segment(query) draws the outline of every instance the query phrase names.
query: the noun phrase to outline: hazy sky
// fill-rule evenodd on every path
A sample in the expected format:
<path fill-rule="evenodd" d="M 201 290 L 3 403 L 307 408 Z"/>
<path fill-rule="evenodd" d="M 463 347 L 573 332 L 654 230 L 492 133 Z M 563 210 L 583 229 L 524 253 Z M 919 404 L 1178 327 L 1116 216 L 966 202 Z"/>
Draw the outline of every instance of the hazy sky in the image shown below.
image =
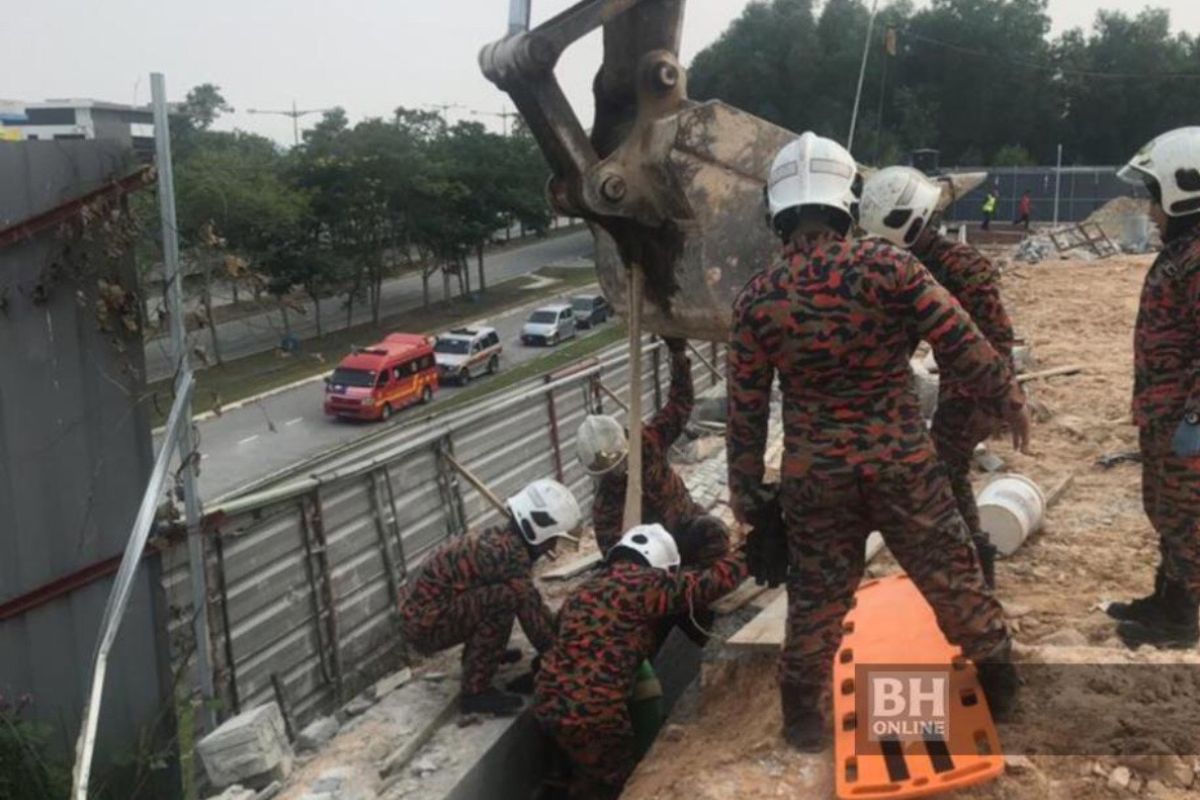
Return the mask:
<path fill-rule="evenodd" d="M 289 108 L 294 99 L 301 109 L 342 105 L 353 118 L 388 115 L 395 106 L 450 103 L 466 107 L 449 111 L 452 121 L 469 115 L 468 109 L 499 112 L 507 99 L 481 76 L 475 61 L 479 47 L 504 32 L 509 0 L 105 0 L 12 0 L 4 5 L 2 30 L 5 67 L 0 74 L 0 99 L 35 101 L 60 97 L 89 97 L 119 102 L 149 102 L 149 71 L 164 71 L 171 99 L 181 98 L 188 88 L 204 81 L 218 84 L 237 111 L 221 127 L 241 127 L 291 143 L 291 121 L 285 118 L 247 115 L 245 108 Z M 1175 27 L 1200 34 L 1200 1 L 1189 0 L 1049 0 L 1056 29 L 1090 25 L 1097 9 L 1110 7 L 1134 13 L 1148 4 L 1171 9 Z M 746 5 L 746 0 L 690 0 L 684 37 L 684 62 L 713 40 Z M 600 56 L 598 40 L 594 37 L 569 50 L 559 68 L 560 78 L 587 123 L 590 114 L 589 85 Z M 572 4 L 573 0 L 533 0 L 535 23 Z M 476 118 L 499 126 L 499 119 L 481 116 Z"/>

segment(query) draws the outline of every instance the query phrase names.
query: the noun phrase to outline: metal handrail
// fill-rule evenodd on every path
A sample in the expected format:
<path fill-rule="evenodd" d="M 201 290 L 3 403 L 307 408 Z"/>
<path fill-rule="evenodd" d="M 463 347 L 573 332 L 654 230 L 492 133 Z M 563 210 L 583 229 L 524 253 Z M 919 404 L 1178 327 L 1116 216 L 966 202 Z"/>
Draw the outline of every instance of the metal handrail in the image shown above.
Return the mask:
<path fill-rule="evenodd" d="M 184 409 L 190 402 L 194 387 L 194 377 L 190 370 L 182 373 L 168 420 L 165 433 L 127 543 L 121 563 L 100 624 L 100 631 L 93 663 L 91 686 L 88 703 L 85 709 L 77 744 L 72 793 L 73 800 L 87 800 L 89 783 L 108 657 L 130 598 L 136 571 L 151 531 L 170 462 L 179 438 L 180 425 L 191 423 Z M 182 458 L 187 459 L 190 454 L 182 454 Z"/>

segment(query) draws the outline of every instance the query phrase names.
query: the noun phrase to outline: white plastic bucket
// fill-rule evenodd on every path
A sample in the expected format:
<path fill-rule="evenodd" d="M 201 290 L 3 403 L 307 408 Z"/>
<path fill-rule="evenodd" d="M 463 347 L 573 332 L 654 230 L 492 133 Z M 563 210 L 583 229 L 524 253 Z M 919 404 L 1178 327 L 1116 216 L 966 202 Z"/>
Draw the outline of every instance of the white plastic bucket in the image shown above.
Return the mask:
<path fill-rule="evenodd" d="M 1027 537 L 1038 530 L 1042 523 L 1046 505 L 1045 495 L 1037 484 L 1022 475 L 1010 473 L 998 476 L 981 491 L 977 498 L 981 527 L 1001 555 L 1008 556 L 1017 550 Z"/>

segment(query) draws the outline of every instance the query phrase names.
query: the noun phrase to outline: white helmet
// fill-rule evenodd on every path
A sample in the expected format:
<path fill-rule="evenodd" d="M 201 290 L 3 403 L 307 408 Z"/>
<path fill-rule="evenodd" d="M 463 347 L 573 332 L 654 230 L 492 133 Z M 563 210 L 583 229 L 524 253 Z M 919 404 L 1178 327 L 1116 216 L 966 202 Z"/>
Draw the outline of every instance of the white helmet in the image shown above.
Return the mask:
<path fill-rule="evenodd" d="M 835 141 L 806 132 L 796 140 L 784 146 L 775 157 L 767 182 L 766 195 L 770 221 L 777 234 L 784 236 L 789 226 L 780 226 L 780 215 L 804 206 L 823 206 L 845 213 L 852 223 L 857 220 L 862 181 L 858 166 L 849 152 Z"/>
<path fill-rule="evenodd" d="M 1118 173 L 1118 177 L 1127 182 L 1141 185 L 1152 179 L 1158 186 L 1161 193 L 1161 204 L 1166 214 L 1172 217 L 1185 216 L 1200 212 L 1200 127 L 1183 127 L 1160 135 L 1145 146 Z"/>
<path fill-rule="evenodd" d="M 912 246 L 936 211 L 941 198 L 941 188 L 915 168 L 895 166 L 880 170 L 867 179 L 864 186 L 861 207 L 860 224 L 870 234 L 881 237 L 900 247 L 907 248 Z"/>
<path fill-rule="evenodd" d="M 628 450 L 627 436 L 623 427 L 615 418 L 605 415 L 588 415 L 580 426 L 577 433 L 577 453 L 580 461 L 590 475 L 599 476 L 609 472 L 625 461 Z"/>
<path fill-rule="evenodd" d="M 570 534 L 581 524 L 582 516 L 578 502 L 569 489 L 557 481 L 549 479 L 539 479 L 531 483 L 519 492 L 509 498 L 506 504 L 508 509 L 525 540 L 532 546 L 540 545 L 553 538 L 560 537 L 578 540 Z"/>
<path fill-rule="evenodd" d="M 675 539 L 661 524 L 645 524 L 632 527 L 609 552 L 609 557 L 620 548 L 626 548 L 641 555 L 652 568 L 668 571 L 680 567 L 681 557 Z"/>

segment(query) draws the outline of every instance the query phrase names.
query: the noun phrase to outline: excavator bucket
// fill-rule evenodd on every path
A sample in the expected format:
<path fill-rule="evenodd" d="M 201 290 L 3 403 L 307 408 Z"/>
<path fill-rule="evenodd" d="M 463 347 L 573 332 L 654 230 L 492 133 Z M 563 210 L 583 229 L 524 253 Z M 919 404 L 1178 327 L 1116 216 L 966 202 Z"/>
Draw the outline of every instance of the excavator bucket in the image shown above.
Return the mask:
<path fill-rule="evenodd" d="M 596 238 L 596 264 L 601 289 L 618 312 L 628 317 L 628 268 L 637 263 L 645 275 L 644 329 L 655 334 L 719 341 L 729 338 L 732 300 L 752 275 L 777 259 L 780 245 L 767 224 L 763 198 L 765 179 L 776 152 L 798 134 L 717 101 L 698 103 L 687 99 L 686 74 L 677 58 L 684 0 L 584 0 L 535 29 L 516 33 L 484 48 L 479 59 L 485 75 L 511 96 L 554 171 L 549 186 L 550 200 L 558 211 L 585 219 Z M 554 66 L 567 46 L 598 27 L 604 27 L 605 58 L 594 84 L 596 115 L 590 135 L 585 132 L 554 78 Z M 944 205 L 983 182 L 985 173 L 947 177 L 943 194 Z"/>

